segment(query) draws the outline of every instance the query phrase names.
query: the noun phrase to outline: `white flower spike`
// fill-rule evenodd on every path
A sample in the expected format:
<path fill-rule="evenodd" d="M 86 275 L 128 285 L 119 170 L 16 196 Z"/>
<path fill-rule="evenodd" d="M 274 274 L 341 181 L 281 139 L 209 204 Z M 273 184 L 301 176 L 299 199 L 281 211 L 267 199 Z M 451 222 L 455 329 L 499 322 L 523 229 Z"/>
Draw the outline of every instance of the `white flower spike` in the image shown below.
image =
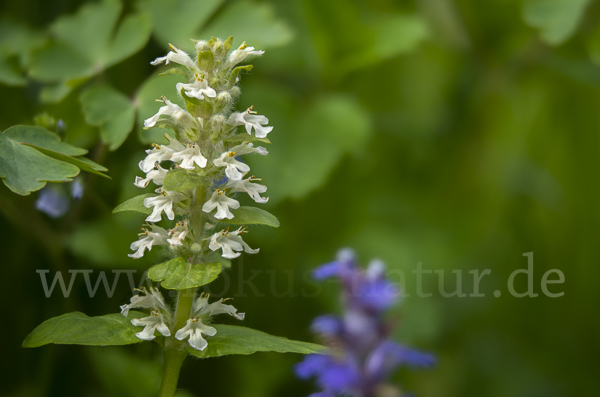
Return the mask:
<path fill-rule="evenodd" d="M 249 56 L 254 55 L 260 56 L 265 52 L 261 50 L 255 50 L 254 47 L 248 47 L 244 42 L 238 49 L 233 51 L 230 55 L 227 61 L 228 65 L 234 66 L 243 61 Z"/>
<path fill-rule="evenodd" d="M 129 310 L 137 308 L 158 308 L 162 310 L 166 313 L 167 317 L 170 318 L 170 309 L 168 308 L 162 295 L 158 289 L 154 287 L 150 287 L 150 292 L 144 287 L 136 291 L 140 291 L 141 293 L 133 296 L 130 300 L 130 304 L 120 306 L 122 314 L 126 317 L 128 316 Z"/>
<path fill-rule="evenodd" d="M 168 145 L 163 145 L 153 144 L 153 148 L 146 151 L 147 155 L 146 158 L 139 163 L 139 167 L 143 172 L 147 173 L 154 169 L 157 162 L 165 161 L 170 159 L 173 153 L 181 151 L 185 149 L 185 146 L 183 145 L 177 140 L 165 134 L 165 138 L 170 141 Z"/>
<path fill-rule="evenodd" d="M 226 189 L 232 189 L 229 191 L 233 193 L 238 192 L 246 192 L 255 202 L 260 203 L 266 203 L 269 198 L 260 196 L 261 193 L 265 193 L 267 191 L 267 187 L 261 184 L 255 183 L 251 183 L 255 181 L 261 181 L 253 176 L 243 180 L 229 180 L 224 187 Z"/>
<path fill-rule="evenodd" d="M 198 128 L 198 121 L 188 112 L 170 101 L 163 96 L 159 102 L 163 102 L 167 106 L 162 106 L 156 114 L 150 118 L 146 119 L 144 122 L 144 129 L 153 128 L 163 115 L 172 118 L 173 122 L 185 128 Z"/>
<path fill-rule="evenodd" d="M 247 133 L 251 135 L 252 128 L 254 128 L 256 138 L 266 138 L 267 134 L 273 130 L 273 126 L 263 126 L 269 123 L 268 118 L 262 115 L 257 115 L 257 113 L 253 111 L 253 106 L 252 106 L 242 113 L 236 112 L 231 114 L 231 115 L 227 121 L 227 123 L 234 126 L 234 127 L 244 125 Z"/>
<path fill-rule="evenodd" d="M 204 212 L 208 213 L 212 212 L 216 207 L 218 212 L 213 216 L 217 219 L 231 219 L 235 216 L 231 213 L 230 209 L 236 209 L 240 207 L 240 205 L 238 201 L 227 196 L 224 189 L 216 189 L 213 193 L 211 199 L 205 203 L 202 209 Z"/>
<path fill-rule="evenodd" d="M 139 235 L 140 237 L 139 241 L 135 241 L 130 245 L 130 249 L 136 252 L 132 254 L 128 254 L 128 256 L 137 259 L 141 258 L 143 256 L 146 249 L 150 251 L 154 245 L 168 245 L 167 239 L 168 235 L 166 230 L 158 226 L 154 225 L 150 225 L 150 228 L 142 228 L 143 232 Z"/>

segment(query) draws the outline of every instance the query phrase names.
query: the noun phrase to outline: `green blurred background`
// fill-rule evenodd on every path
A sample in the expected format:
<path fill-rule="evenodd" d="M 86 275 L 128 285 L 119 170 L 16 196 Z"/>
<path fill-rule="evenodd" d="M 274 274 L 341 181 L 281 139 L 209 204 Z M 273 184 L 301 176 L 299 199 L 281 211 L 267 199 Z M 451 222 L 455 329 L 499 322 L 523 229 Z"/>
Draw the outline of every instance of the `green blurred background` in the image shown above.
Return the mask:
<path fill-rule="evenodd" d="M 307 328 L 314 316 L 339 310 L 336 284 L 326 282 L 320 290 L 308 281 L 307 272 L 332 258 L 339 247 L 354 247 L 364 263 L 376 257 L 406 274 L 407 298 L 389 315 L 399 322 L 397 339 L 437 354 L 440 363 L 432 371 L 399 371 L 393 380 L 419 396 L 597 396 L 600 370 L 598 269 L 600 220 L 598 188 L 600 105 L 600 3 L 590 0 L 425 0 L 415 1 L 368 0 L 211 1 L 167 0 L 106 1 L 78 11 L 84 2 L 61 0 L 7 0 L 0 5 L 0 128 L 31 123 L 43 111 L 66 123 L 65 141 L 90 149 L 89 157 L 108 167 L 112 181 L 84 174 L 85 194 L 64 217 L 55 220 L 34 210 L 38 192 L 22 198 L 0 185 L 2 264 L 2 396 L 150 396 L 156 393 L 161 368 L 159 347 L 149 343 L 120 348 L 50 346 L 26 351 L 19 346 L 27 334 L 43 320 L 76 309 L 95 316 L 113 312 L 131 296 L 124 274 L 110 299 L 102 289 L 91 299 L 80 274 L 68 299 L 57 291 L 46 299 L 36 270 L 94 269 L 93 282 L 101 271 L 137 269 L 136 281 L 148 266 L 161 260 L 160 249 L 136 262 L 126 256 L 144 217 L 110 213 L 117 204 L 141 192 L 132 185 L 144 149 L 163 132 L 142 132 L 139 122 L 159 108 L 153 101 L 162 94 L 175 100 L 174 76 L 158 79 L 150 61 L 166 53 L 168 41 L 189 51 L 191 38 L 228 37 L 267 51 L 243 77 L 240 110 L 252 105 L 274 125 L 269 156 L 252 160 L 253 171 L 269 188 L 267 209 L 281 218 L 280 229 L 254 227 L 246 240 L 261 253 L 243 257 L 213 288 L 236 297 L 236 306 L 247 313 L 245 325 L 292 338 L 315 341 Z M 189 396 L 306 396 L 315 388 L 294 378 L 291 367 L 301 356 L 261 353 L 186 362 L 180 385 Z M 464 292 L 472 293 L 471 269 L 492 269 L 479 288 L 486 297 L 416 297 L 413 270 L 420 261 L 425 269 L 446 270 L 446 290 L 454 290 L 452 270 L 462 270 Z M 106 84 L 127 98 L 125 110 L 113 109 L 111 115 L 125 118 L 124 126 L 111 131 L 102 121 L 85 119 L 80 99 L 87 89 Z M 534 252 L 534 298 L 509 297 L 505 283 L 512 271 L 527 266 L 524 252 Z M 131 15 L 135 29 L 123 35 L 126 51 L 111 57 L 103 46 Z M 549 287 L 552 292 L 566 292 L 560 299 L 541 295 L 540 278 L 548 269 L 561 269 L 567 282 Z M 77 35 L 64 38 L 56 27 L 66 18 L 74 19 Z M 437 274 L 424 276 L 426 292 L 436 292 Z M 526 290 L 526 278 L 519 276 L 517 291 Z M 239 282 L 250 278 L 256 290 Z M 112 22 L 109 9 L 117 10 Z"/>

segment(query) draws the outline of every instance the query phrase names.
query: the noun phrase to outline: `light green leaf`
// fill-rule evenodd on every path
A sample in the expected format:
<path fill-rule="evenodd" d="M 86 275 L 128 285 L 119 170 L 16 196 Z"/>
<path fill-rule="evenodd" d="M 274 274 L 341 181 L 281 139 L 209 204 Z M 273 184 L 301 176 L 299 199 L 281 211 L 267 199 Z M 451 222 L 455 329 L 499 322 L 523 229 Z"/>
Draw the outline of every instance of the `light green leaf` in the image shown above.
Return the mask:
<path fill-rule="evenodd" d="M 279 182 L 269 186 L 269 197 L 273 203 L 287 197 L 297 199 L 303 198 L 310 192 L 323 185 L 333 170 L 345 154 L 358 153 L 364 148 L 372 129 L 369 114 L 354 100 L 342 95 L 327 95 L 314 100 L 310 107 L 302 110 L 302 116 L 297 118 L 295 114 L 288 115 L 288 119 L 300 121 L 277 127 L 290 133 L 276 135 L 272 138 L 279 140 L 269 156 L 258 159 L 248 159 L 254 173 L 264 179 Z M 278 104 L 266 103 L 260 107 L 269 115 L 268 108 L 277 109 Z M 260 99 L 264 102 L 271 100 L 265 96 Z"/>
<path fill-rule="evenodd" d="M 195 33 L 213 14 L 223 2 L 223 0 L 205 0 L 201 1 L 193 0 L 141 0 L 139 8 L 149 13 L 152 20 L 154 32 L 154 36 L 166 49 L 170 42 L 177 47 L 189 51 L 193 50 L 193 44 L 190 39 L 198 37 Z"/>
<path fill-rule="evenodd" d="M 176 168 L 167 173 L 165 177 L 163 188 L 168 191 L 179 190 L 193 189 L 199 186 L 208 186 L 211 182 L 196 171 Z"/>
<path fill-rule="evenodd" d="M 575 32 L 587 6 L 591 0 L 530 0 L 525 3 L 523 7 L 523 17 L 526 23 L 531 26 L 539 29 L 540 38 L 547 43 L 551 45 L 560 45 L 570 38 Z"/>
<path fill-rule="evenodd" d="M 227 7 L 206 27 L 200 30 L 197 34 L 191 37 L 206 37 L 211 36 L 223 38 L 233 36 L 236 41 L 238 46 L 244 41 L 253 46 L 259 49 L 264 49 L 270 47 L 282 46 L 289 43 L 294 38 L 294 33 L 290 26 L 282 19 L 280 19 L 276 16 L 274 7 L 270 4 L 266 3 L 259 3 L 252 1 L 243 0 L 232 3 Z"/>
<path fill-rule="evenodd" d="M 109 150 L 115 150 L 123 143 L 133 128 L 135 117 L 135 109 L 128 97 L 111 87 L 102 85 L 91 88 L 82 93 L 80 100 L 85 117 L 88 124 L 101 127 L 101 135 L 103 139 L 109 146 Z"/>
<path fill-rule="evenodd" d="M 75 87 L 65 81 L 63 81 L 58 83 L 44 86 L 40 92 L 40 100 L 44 103 L 57 103 L 61 101 L 65 98 L 72 92 Z"/>
<path fill-rule="evenodd" d="M 61 141 L 58 135 L 39 126 L 16 125 L 5 130 L 4 133 L 10 139 L 17 142 L 33 145 L 60 153 L 69 156 L 78 156 L 86 154 L 88 151 L 85 149 L 76 147 Z"/>
<path fill-rule="evenodd" d="M 251 135 L 246 133 L 242 133 L 226 139 L 223 141 L 226 142 L 236 143 L 243 142 L 252 142 L 257 141 L 269 144 L 272 142 L 267 138 L 258 138 L 253 135 Z"/>
<path fill-rule="evenodd" d="M 83 56 L 65 44 L 59 42 L 57 43 L 51 43 L 32 52 L 29 73 L 34 79 L 44 82 L 54 82 L 62 80 L 64 81 L 74 79 L 88 77 L 92 75 L 94 71 L 94 64 Z"/>
<path fill-rule="evenodd" d="M 256 207 L 246 206 L 242 206 L 232 212 L 235 218 L 231 219 L 224 219 L 219 222 L 237 225 L 259 224 L 274 227 L 279 227 L 280 224 L 277 218 L 273 215 L 266 211 Z"/>
<path fill-rule="evenodd" d="M 156 282 L 160 281 L 162 288 L 179 290 L 197 287 L 205 285 L 216 279 L 221 272 L 222 268 L 220 263 L 202 263 L 193 265 L 189 263 L 183 258 L 180 257 L 161 264 L 156 265 L 149 269 L 148 273 L 148 277 Z"/>
<path fill-rule="evenodd" d="M 204 351 L 199 351 L 188 346 L 187 349 L 190 354 L 200 358 L 209 358 L 235 354 L 246 355 L 262 352 L 296 353 L 305 354 L 324 353 L 326 348 L 316 344 L 306 342 L 290 340 L 286 338 L 274 336 L 268 334 L 254 329 L 238 326 L 218 324 L 212 324 L 217 330 L 217 334 L 211 337 L 207 337 L 208 345 Z"/>
<path fill-rule="evenodd" d="M 32 191 L 36 191 L 44 187 L 47 182 L 67 182 L 72 180 L 72 178 L 79 174 L 79 168 L 71 164 L 56 160 L 41 153 L 37 150 L 33 148 L 12 140 L 3 133 L 0 136 L 0 178 L 3 178 L 6 186 L 15 193 L 22 195 L 28 195 Z"/>
<path fill-rule="evenodd" d="M 18 61 L 18 57 L 3 57 L 0 54 L 0 83 L 2 83 L 11 86 L 20 86 L 25 85 L 27 81 L 24 76 Z"/>
<path fill-rule="evenodd" d="M 108 44 L 122 9 L 120 1 L 116 0 L 105 0 L 97 3 L 87 3 L 80 7 L 75 14 L 63 16 L 52 23 L 50 29 L 58 40 L 66 44 L 90 61 L 98 61 L 103 59 L 108 48 Z"/>
<path fill-rule="evenodd" d="M 156 194 L 152 193 L 145 194 L 139 195 L 128 200 L 124 202 L 119 205 L 113 210 L 113 214 L 116 213 L 126 211 L 130 211 L 139 212 L 148 215 L 152 213 L 152 208 L 146 208 L 143 204 L 145 198 L 156 196 Z"/>
<path fill-rule="evenodd" d="M 102 316 L 90 317 L 80 312 L 72 312 L 47 320 L 37 327 L 27 336 L 22 345 L 26 348 L 39 347 L 48 344 L 67 344 L 101 346 L 114 345 L 125 345 L 143 342 L 134 335 L 141 330 L 131 325 L 131 319 L 117 313 Z M 130 312 L 131 318 L 139 318 L 145 316 L 141 313 Z"/>
<path fill-rule="evenodd" d="M 150 38 L 152 27 L 150 19 L 148 15 L 143 13 L 127 16 L 120 25 L 117 31 L 106 61 L 106 66 L 111 66 L 125 59 L 134 54 L 143 48 Z"/>

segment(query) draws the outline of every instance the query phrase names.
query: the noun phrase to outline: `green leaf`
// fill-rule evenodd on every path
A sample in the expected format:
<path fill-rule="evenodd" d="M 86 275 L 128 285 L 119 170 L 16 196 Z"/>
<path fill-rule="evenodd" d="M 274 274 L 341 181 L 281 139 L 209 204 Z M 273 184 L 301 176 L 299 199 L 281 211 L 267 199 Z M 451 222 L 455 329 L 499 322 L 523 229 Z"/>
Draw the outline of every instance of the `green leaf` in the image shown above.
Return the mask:
<path fill-rule="evenodd" d="M 233 36 L 240 45 L 242 40 L 259 49 L 264 49 L 268 47 L 273 47 L 282 46 L 289 43 L 294 38 L 294 33 L 291 27 L 287 24 L 285 20 L 278 18 L 275 13 L 275 9 L 272 4 L 264 3 L 258 3 L 253 1 L 244 0 L 231 3 L 227 8 L 215 18 L 211 22 L 208 26 L 200 30 L 199 33 L 191 37 L 203 37 L 212 36 L 221 38 L 226 37 Z"/>
<path fill-rule="evenodd" d="M 139 212 L 148 215 L 152 213 L 152 208 L 146 208 L 143 204 L 145 198 L 156 196 L 156 194 L 152 193 L 145 194 L 139 195 L 128 200 L 124 202 L 119 205 L 113 210 L 113 214 L 116 213 L 126 211 L 130 211 Z"/>
<path fill-rule="evenodd" d="M 235 218 L 231 219 L 224 219 L 219 222 L 237 225 L 241 225 L 258 224 L 273 227 L 279 227 L 280 224 L 277 218 L 273 215 L 266 211 L 256 207 L 246 206 L 242 206 L 232 212 Z"/>
<path fill-rule="evenodd" d="M 89 60 L 65 44 L 59 42 L 57 43 L 50 43 L 32 52 L 29 73 L 34 79 L 44 82 L 55 82 L 87 77 L 93 75 L 94 71 L 94 66 L 93 62 Z"/>
<path fill-rule="evenodd" d="M 211 182 L 196 171 L 176 168 L 171 170 L 166 174 L 163 186 L 166 191 L 193 189 L 199 186 L 208 186 Z"/>
<path fill-rule="evenodd" d="M 80 172 L 78 167 L 52 158 L 41 153 L 36 149 L 12 140 L 3 133 L 0 136 L 0 178 L 3 178 L 6 186 L 15 193 L 22 195 L 27 195 L 44 187 L 47 182 L 68 182 Z"/>
<path fill-rule="evenodd" d="M 103 139 L 109 146 L 109 150 L 114 150 L 121 146 L 133 128 L 135 120 L 135 108 L 128 97 L 111 87 L 103 85 L 90 88 L 82 93 L 80 100 L 85 117 L 88 124 L 101 127 L 101 135 Z"/>
<path fill-rule="evenodd" d="M 3 57 L 0 54 L 0 83 L 2 83 L 11 86 L 20 86 L 25 85 L 27 81 L 24 76 L 18 61 L 18 57 Z"/>
<path fill-rule="evenodd" d="M 162 288 L 180 290 L 202 286 L 211 282 L 216 279 L 221 272 L 222 268 L 220 263 L 202 263 L 193 265 L 189 263 L 183 258 L 180 257 L 161 264 L 156 265 L 149 269 L 148 273 L 148 277 L 154 281 L 159 282 L 160 280 Z"/>
<path fill-rule="evenodd" d="M 523 17 L 526 23 L 531 26 L 539 29 L 540 38 L 548 44 L 553 45 L 560 45 L 570 38 L 575 32 L 579 23 L 583 16 L 586 8 L 591 0 L 532 0 L 525 3 L 523 7 Z"/>
<path fill-rule="evenodd" d="M 242 133 L 229 138 L 227 138 L 223 141 L 226 142 L 236 143 L 243 142 L 252 142 L 257 141 L 269 144 L 272 142 L 267 138 L 258 138 L 253 135 L 248 134 L 246 133 Z"/>
<path fill-rule="evenodd" d="M 87 3 L 80 7 L 75 14 L 67 15 L 61 17 L 51 24 L 50 29 L 58 40 L 66 44 L 90 61 L 99 61 L 103 59 L 108 48 L 108 44 L 120 14 L 122 6 L 120 2 L 116 0 L 105 0 L 97 3 Z"/>
<path fill-rule="evenodd" d="M 134 54 L 143 48 L 150 38 L 152 27 L 150 19 L 148 15 L 144 13 L 130 15 L 126 17 L 120 25 L 116 33 L 106 61 L 106 66 L 113 65 L 125 59 Z"/>
<path fill-rule="evenodd" d="M 177 75 L 177 74 L 185 76 L 187 79 L 188 77 L 188 73 L 187 73 L 182 69 L 178 67 L 173 67 L 170 69 L 166 70 L 166 71 L 159 74 L 159 76 Z"/>
<path fill-rule="evenodd" d="M 253 69 L 253 65 L 246 65 L 242 66 L 239 66 L 233 69 L 233 70 L 230 75 L 230 79 L 231 85 L 235 84 L 237 78 L 239 74 L 242 70 L 249 71 Z"/>
<path fill-rule="evenodd" d="M 42 153 L 57 160 L 63 161 L 67 163 L 73 164 L 83 171 L 89 172 L 103 177 L 108 179 L 112 179 L 110 177 L 102 173 L 108 169 L 86 158 L 80 158 L 68 156 L 61 153 L 57 152 L 33 145 L 27 145 L 36 149 Z"/>
<path fill-rule="evenodd" d="M 199 351 L 188 346 L 187 349 L 190 354 L 200 358 L 209 358 L 235 354 L 243 355 L 247 355 L 259 352 L 295 353 L 305 354 L 324 353 L 326 349 L 322 346 L 315 344 L 306 342 L 290 340 L 286 338 L 274 336 L 268 334 L 257 330 L 240 326 L 236 326 L 219 324 L 210 325 L 217 329 L 217 334 L 211 337 L 207 337 L 208 345 L 204 351 Z"/>
<path fill-rule="evenodd" d="M 61 142 L 60 138 L 57 134 L 38 126 L 17 125 L 11 127 L 4 131 L 5 136 L 16 142 L 33 145 L 60 153 L 69 156 L 78 156 L 86 154 L 88 151 L 85 149 L 76 147 L 64 142 Z"/>
<path fill-rule="evenodd" d="M 201 1 L 193 0 L 141 0 L 139 8 L 145 11 L 149 12 L 153 24 L 154 36 L 166 49 L 169 43 L 171 43 L 178 47 L 189 51 L 193 50 L 193 44 L 189 38 L 201 37 L 194 34 L 213 14 L 224 1 L 222 0 L 205 0 Z"/>
<path fill-rule="evenodd" d="M 143 342 L 134 335 L 141 330 L 131 325 L 131 319 L 117 313 L 102 316 L 90 317 L 80 312 L 72 312 L 47 320 L 37 327 L 27 336 L 22 345 L 26 348 L 39 347 L 48 344 L 68 344 L 97 346 L 118 345 L 125 345 Z M 130 312 L 131 316 L 137 318 L 143 317 L 143 313 Z"/>

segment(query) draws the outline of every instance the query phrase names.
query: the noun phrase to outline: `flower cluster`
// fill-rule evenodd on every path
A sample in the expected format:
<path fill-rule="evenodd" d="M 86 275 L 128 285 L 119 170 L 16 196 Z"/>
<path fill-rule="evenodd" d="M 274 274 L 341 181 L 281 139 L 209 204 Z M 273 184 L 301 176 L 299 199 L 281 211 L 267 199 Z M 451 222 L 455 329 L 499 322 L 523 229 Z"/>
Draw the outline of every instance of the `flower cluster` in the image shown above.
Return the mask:
<path fill-rule="evenodd" d="M 147 155 L 139 164 L 139 168 L 145 173 L 145 177 L 136 177 L 134 185 L 143 189 L 151 183 L 156 185 L 155 196 L 144 198 L 143 205 L 152 211 L 145 220 L 151 224 L 144 228 L 139 240 L 131 244 L 132 258 L 139 258 L 155 245 L 165 245 L 177 256 L 192 258 L 191 263 L 200 263 L 213 251 L 221 250 L 220 255 L 228 260 L 240 256 L 242 251 L 255 254 L 259 249 L 252 249 L 241 239 L 246 230 L 242 227 L 232 232 L 225 228 L 219 228 L 219 223 L 232 220 L 240 204 L 233 196 L 239 193 L 246 193 L 257 203 L 264 203 L 269 199 L 261 196 L 267 189 L 255 176 L 247 176 L 251 168 L 242 160 L 242 156 L 253 154 L 268 155 L 265 147 L 255 146 L 256 142 L 269 142 L 266 135 L 272 130 L 265 116 L 257 115 L 252 107 L 243 112 L 233 112 L 233 104 L 240 94 L 238 83 L 240 71 L 250 69 L 252 65 L 236 66 L 250 56 L 264 53 L 244 44 L 229 54 L 233 38 L 224 41 L 214 38 L 209 41 L 195 41 L 196 56 L 193 60 L 188 54 L 173 46 L 166 56 L 157 58 L 152 64 L 177 64 L 181 66 L 170 70 L 187 76 L 187 83 L 176 83 L 176 92 L 186 103 L 185 109 L 163 96 L 161 100 L 164 104 L 155 115 L 144 122 L 144 128 L 160 127 L 172 130 L 171 134 L 165 134 L 168 144 L 153 144 L 153 148 L 146 151 Z M 165 217 L 172 222 L 177 218 L 174 228 L 166 229 L 153 224 L 161 221 Z M 238 135 L 237 126 L 244 126 L 245 131 Z"/>
<path fill-rule="evenodd" d="M 252 107 L 243 112 L 234 112 L 233 105 L 240 93 L 238 84 L 240 71 L 251 69 L 252 65 L 236 66 L 250 56 L 264 53 L 244 44 L 230 53 L 232 37 L 224 41 L 213 38 L 208 41 L 195 41 L 196 56 L 193 60 L 188 54 L 172 46 L 168 54 L 153 61 L 152 65 L 167 64 L 179 65 L 167 72 L 186 75 L 187 83 L 179 82 L 174 88 L 185 104 L 183 108 L 163 96 L 160 101 L 164 104 L 155 115 L 145 120 L 144 128 L 160 127 L 172 131 L 165 135 L 167 144 L 154 144 L 139 165 L 145 176 L 135 178 L 135 186 L 145 188 L 151 184 L 156 186 L 155 195 L 143 198 L 143 206 L 148 210 L 147 223 L 139 237 L 130 247 L 134 252 L 129 257 L 139 258 L 155 246 L 165 246 L 173 258 L 183 258 L 190 267 L 215 262 L 227 266 L 228 260 L 240 256 L 241 252 L 258 253 L 241 238 L 246 231 L 244 225 L 232 231 L 225 224 L 243 224 L 235 219 L 244 210 L 234 195 L 246 193 L 257 203 L 266 203 L 268 198 L 260 196 L 268 189 L 256 177 L 248 175 L 250 168 L 243 160 L 243 156 L 254 154 L 266 155 L 268 150 L 254 143 L 261 142 L 270 143 L 266 137 L 271 131 L 267 117 L 255 113 Z M 179 308 L 180 294 L 176 311 L 167 305 L 157 288 L 152 288 L 132 297 L 130 303 L 121 307 L 123 315 L 127 316 L 130 309 L 141 308 L 150 309 L 150 316 L 132 320 L 133 325 L 145 328 L 136 334 L 139 339 L 152 340 L 159 334 L 182 341 L 187 340 L 192 348 L 203 350 L 208 346 L 203 336 L 214 336 L 218 330 L 208 325 L 213 315 L 227 313 L 240 320 L 245 316 L 222 300 L 208 304 L 208 295 L 198 295 L 194 289 L 192 309 L 183 304 L 181 310 L 191 310 L 186 324 L 176 312 Z M 165 218 L 171 222 L 169 227 L 157 226 Z M 245 131 L 237 133 L 238 126 L 243 126 Z M 247 215 L 243 222 L 250 222 Z"/>
<path fill-rule="evenodd" d="M 384 312 L 398 300 L 399 292 L 395 285 L 385 278 L 383 262 L 373 260 L 365 271 L 358 266 L 353 250 L 345 249 L 339 252 L 336 261 L 324 265 L 316 269 L 313 274 L 315 279 L 320 280 L 331 277 L 336 277 L 342 282 L 345 311 L 344 316 L 328 315 L 317 317 L 312 324 L 313 331 L 320 335 L 331 348 L 331 355 L 308 355 L 303 362 L 296 365 L 295 370 L 298 377 L 306 379 L 314 376 L 323 391 L 312 395 L 322 397 L 333 397 L 337 395 L 348 395 L 358 397 L 385 396 L 401 396 L 400 390 L 384 382 L 394 369 L 403 364 L 415 367 L 428 367 L 436 362 L 432 355 L 412 350 L 389 339 L 392 328 L 383 318 Z"/>
<path fill-rule="evenodd" d="M 131 319 L 131 323 L 135 326 L 144 326 L 143 330 L 135 335 L 139 338 L 147 341 L 154 340 L 156 331 L 166 337 L 171 336 L 174 323 L 174 312 L 166 303 L 160 291 L 152 286 L 149 291 L 144 288 L 139 290 L 139 294 L 133 296 L 128 304 L 121 306 L 121 313 L 127 317 L 131 309 L 151 309 L 148 317 Z M 214 336 L 217 332 L 215 328 L 208 325 L 214 315 L 223 314 L 228 314 L 240 320 L 244 319 L 244 313 L 237 313 L 237 309 L 230 305 L 224 303 L 224 299 L 208 304 L 209 295 L 203 293 L 199 296 L 195 296 L 191 310 L 191 316 L 186 325 L 175 333 L 175 338 L 179 340 L 188 339 L 190 346 L 201 351 L 209 345 L 202 335 Z"/>

